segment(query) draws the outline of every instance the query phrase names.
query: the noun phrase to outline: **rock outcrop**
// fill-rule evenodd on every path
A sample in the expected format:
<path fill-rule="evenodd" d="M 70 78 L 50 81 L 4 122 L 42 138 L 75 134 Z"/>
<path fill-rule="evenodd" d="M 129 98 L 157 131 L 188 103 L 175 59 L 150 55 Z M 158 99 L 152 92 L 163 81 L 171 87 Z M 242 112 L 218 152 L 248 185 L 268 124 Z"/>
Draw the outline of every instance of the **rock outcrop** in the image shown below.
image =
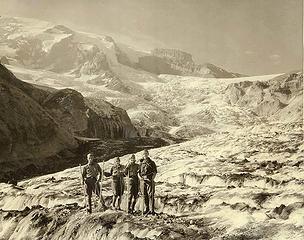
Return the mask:
<path fill-rule="evenodd" d="M 9 64 L 9 61 L 6 56 L 2 56 L 0 60 L 0 63 L 3 64 Z"/>
<path fill-rule="evenodd" d="M 231 104 L 236 104 L 242 106 L 250 107 L 258 116 L 269 117 L 274 120 L 286 121 L 290 122 L 297 121 L 301 121 L 303 114 L 303 73 L 299 71 L 296 71 L 291 73 L 285 74 L 267 81 L 262 82 L 260 81 L 246 81 L 237 83 L 233 83 L 228 86 L 226 90 L 226 95 L 227 101 Z"/>
<path fill-rule="evenodd" d="M 138 63 L 138 67 L 146 71 L 158 74 L 171 74 L 175 75 L 196 76 L 202 77 L 221 78 L 231 78 L 245 76 L 243 75 L 229 72 L 210 63 L 202 64 L 196 64 L 193 59 L 191 54 L 180 50 L 174 49 L 161 49 L 157 48 L 152 51 L 151 54 L 152 55 L 140 57 Z"/>
<path fill-rule="evenodd" d="M 77 91 L 70 89 L 62 89 L 64 90 L 59 90 L 54 93 L 49 95 L 42 104 L 57 121 L 62 126 L 70 132 L 78 136 L 107 139 L 108 138 L 114 139 L 121 138 L 129 138 L 136 137 L 137 133 L 126 112 L 122 109 L 115 107 L 106 101 L 90 99 L 86 99 Z"/>
<path fill-rule="evenodd" d="M 139 58 L 138 66 L 142 69 L 149 72 L 157 74 L 168 74 L 179 75 L 180 73 L 180 71 L 176 70 L 167 62 L 162 58 L 157 56 L 144 56 Z"/>
<path fill-rule="evenodd" d="M 3 179 L 6 175 L 10 175 L 14 172 L 18 171 L 21 176 L 27 171 L 35 171 L 33 164 L 44 164 L 49 161 L 55 156 L 59 158 L 63 155 L 69 154 L 71 150 L 76 149 L 78 145 L 72 135 L 56 122 L 53 118 L 40 103 L 47 93 L 19 80 L 1 64 L 0 67 L 0 156 L 0 178 Z"/>
<path fill-rule="evenodd" d="M 1 165 L 0 179 L 6 178 L 5 175 L 19 171 L 24 177 L 24 171 L 36 171 L 30 168 L 37 165 L 43 166 L 53 159 L 57 161 L 65 161 L 76 156 L 72 153 L 77 150 L 78 144 L 73 136 L 91 137 L 105 139 L 112 139 L 131 138 L 137 136 L 137 132 L 125 111 L 110 104 L 104 101 L 89 99 L 85 99 L 79 92 L 70 89 L 56 90 L 43 90 L 32 85 L 21 81 L 14 76 L 11 72 L 2 65 L 0 65 L 0 160 Z"/>

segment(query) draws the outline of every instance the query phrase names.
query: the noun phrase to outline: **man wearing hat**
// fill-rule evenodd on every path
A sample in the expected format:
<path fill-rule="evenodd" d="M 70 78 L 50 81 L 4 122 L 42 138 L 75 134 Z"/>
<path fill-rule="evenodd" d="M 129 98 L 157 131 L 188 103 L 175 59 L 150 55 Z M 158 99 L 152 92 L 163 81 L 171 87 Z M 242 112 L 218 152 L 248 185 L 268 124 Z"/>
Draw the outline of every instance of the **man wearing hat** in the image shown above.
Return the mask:
<path fill-rule="evenodd" d="M 154 198 L 155 188 L 155 184 L 154 180 L 157 173 L 157 168 L 155 163 L 149 156 L 149 152 L 145 148 L 144 153 L 144 155 L 143 160 L 140 166 L 139 173 L 142 183 L 142 192 L 144 196 L 145 205 L 145 209 L 144 214 L 150 214 L 154 215 L 155 213 L 154 207 L 155 203 Z"/>
<path fill-rule="evenodd" d="M 139 165 L 136 163 L 135 156 L 136 155 L 132 154 L 128 165 L 126 166 L 125 171 L 126 180 L 127 184 L 128 200 L 128 213 L 133 213 L 136 203 L 138 197 L 139 189 L 139 179 L 138 175 L 139 169 Z"/>
<path fill-rule="evenodd" d="M 82 179 L 83 185 L 85 182 L 85 186 L 86 192 L 88 199 L 88 203 L 87 210 L 90 214 L 92 211 L 92 193 L 94 192 L 99 198 L 103 208 L 106 209 L 106 207 L 101 191 L 99 182 L 101 181 L 102 175 L 102 171 L 99 165 L 95 160 L 94 155 L 90 152 L 87 156 L 88 164 L 83 167 L 82 172 Z"/>

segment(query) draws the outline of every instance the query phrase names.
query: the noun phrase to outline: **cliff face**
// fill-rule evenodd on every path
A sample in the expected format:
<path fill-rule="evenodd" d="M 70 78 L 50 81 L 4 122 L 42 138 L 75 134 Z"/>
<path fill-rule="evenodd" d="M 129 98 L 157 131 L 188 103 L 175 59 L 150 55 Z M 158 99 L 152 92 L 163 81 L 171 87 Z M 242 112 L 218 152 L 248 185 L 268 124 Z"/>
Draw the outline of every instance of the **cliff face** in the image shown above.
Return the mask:
<path fill-rule="evenodd" d="M 155 49 L 152 51 L 152 55 L 157 56 L 167 61 L 172 67 L 173 68 L 178 70 L 182 73 L 193 72 L 195 69 L 195 64 L 192 58 L 192 55 L 188 53 L 179 50 L 173 49 Z"/>
<path fill-rule="evenodd" d="M 17 171 L 22 175 L 30 169 L 34 172 L 36 170 L 30 168 L 34 161 L 38 165 L 48 161 L 47 159 L 62 154 L 67 153 L 78 146 L 72 135 L 67 132 L 64 128 L 57 124 L 50 114 L 39 104 L 40 100 L 48 94 L 43 91 L 35 88 L 28 84 L 22 82 L 15 78 L 13 74 L 6 69 L 3 65 L 0 65 L 0 166 L 0 178 L 2 179 L 14 172 Z"/>
<path fill-rule="evenodd" d="M 291 122 L 294 121 L 301 121 L 303 114 L 303 72 L 293 72 L 291 73 L 285 74 L 264 82 L 258 81 L 246 81 L 237 83 L 233 83 L 228 86 L 226 90 L 226 96 L 228 103 L 235 104 L 242 106 L 249 106 L 258 116 L 269 117 L 272 119 Z"/>
<path fill-rule="evenodd" d="M 122 109 L 116 107 L 105 101 L 90 99 L 86 99 L 77 91 L 70 89 L 63 89 L 49 95 L 42 104 L 50 113 L 54 117 L 58 123 L 70 132 L 76 135 L 85 137 L 100 138 L 104 139 L 109 138 L 113 139 L 118 138 L 127 138 L 136 137 L 137 133 L 126 112 Z"/>
<path fill-rule="evenodd" d="M 170 63 L 166 62 L 167 61 L 162 58 L 157 56 L 144 56 L 139 58 L 138 66 L 142 69 L 149 72 L 157 74 L 168 74 L 179 75 L 182 73 L 181 72 L 173 68 Z"/>
<path fill-rule="evenodd" d="M 151 53 L 153 55 L 140 57 L 139 60 L 138 66 L 144 70 L 147 71 L 158 74 L 167 74 L 180 75 L 194 72 L 195 64 L 192 59 L 191 55 L 185 52 L 179 50 L 171 49 L 154 49 Z"/>
<path fill-rule="evenodd" d="M 26 176 L 26 171 L 35 171 L 38 165 L 42 166 L 55 159 L 57 164 L 70 158 L 76 157 L 74 153 L 78 146 L 74 136 L 93 137 L 104 139 L 126 138 L 137 137 L 137 132 L 125 111 L 110 104 L 104 101 L 86 100 L 81 94 L 74 90 L 68 89 L 49 91 L 40 89 L 19 80 L 8 70 L 2 65 L 0 65 L 0 162 L 1 166 L 0 175 L 0 179 L 4 179 L 11 174 L 19 171 L 21 176 Z"/>
<path fill-rule="evenodd" d="M 163 74 L 184 75 L 204 77 L 219 78 L 231 78 L 243 76 L 240 74 L 229 72 L 212 64 L 208 63 L 204 64 L 196 64 L 193 59 L 191 54 L 175 49 L 161 49 L 157 48 L 152 51 L 150 56 L 144 56 L 139 58 L 138 65 L 141 69 L 154 73 L 159 74 Z"/>

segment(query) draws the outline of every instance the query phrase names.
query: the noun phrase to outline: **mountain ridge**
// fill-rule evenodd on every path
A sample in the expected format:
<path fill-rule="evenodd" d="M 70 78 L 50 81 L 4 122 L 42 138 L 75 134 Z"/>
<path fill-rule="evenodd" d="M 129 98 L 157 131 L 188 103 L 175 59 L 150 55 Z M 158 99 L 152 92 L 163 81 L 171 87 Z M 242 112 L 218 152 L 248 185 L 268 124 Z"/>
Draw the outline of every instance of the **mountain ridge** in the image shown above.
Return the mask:
<path fill-rule="evenodd" d="M 16 55 L 15 60 L 20 61 L 24 64 L 29 66 L 52 69 L 55 71 L 70 70 L 74 69 L 75 72 L 81 72 L 81 68 L 90 65 L 96 69 L 92 71 L 88 70 L 83 73 L 95 74 L 99 73 L 101 74 L 108 71 L 115 75 L 107 65 L 113 65 L 122 64 L 137 69 L 145 70 L 152 73 L 161 74 L 165 74 L 173 72 L 175 74 L 216 77 L 235 77 L 244 75 L 229 72 L 212 64 L 211 69 L 208 64 L 195 64 L 191 54 L 175 49 L 157 49 L 151 50 L 151 54 L 144 53 L 138 54 L 143 56 L 139 56 L 137 61 L 121 48 L 122 44 L 117 44 L 112 37 L 108 36 L 74 31 L 66 26 L 33 19 L 29 19 L 12 17 L 2 17 L 0 20 L 0 25 L 3 25 L 4 33 L 4 37 L 0 38 L 0 43 L 8 41 L 10 50 L 16 49 Z M 95 50 L 91 50 L 90 57 L 86 57 L 88 49 L 81 49 L 81 43 L 90 44 Z M 164 65 L 165 67 L 160 69 L 163 71 L 155 71 L 147 61 L 152 61 L 152 64 Z M 62 60 L 58 63 L 54 62 L 54 59 L 64 48 L 66 55 L 60 55 Z M 103 67 L 99 66 L 95 61 L 100 61 Z M 155 57 L 161 57 L 156 62 Z M 55 65 L 50 67 L 50 62 Z M 32 25 L 33 31 L 29 30 Z M 16 44 L 15 40 L 21 42 Z M 5 49 L 8 54 L 9 49 Z M 72 61 L 76 59 L 78 63 Z M 36 58 L 34 62 L 32 58 Z M 101 53 L 101 56 L 96 56 Z M 87 36 L 85 40 L 84 36 Z"/>

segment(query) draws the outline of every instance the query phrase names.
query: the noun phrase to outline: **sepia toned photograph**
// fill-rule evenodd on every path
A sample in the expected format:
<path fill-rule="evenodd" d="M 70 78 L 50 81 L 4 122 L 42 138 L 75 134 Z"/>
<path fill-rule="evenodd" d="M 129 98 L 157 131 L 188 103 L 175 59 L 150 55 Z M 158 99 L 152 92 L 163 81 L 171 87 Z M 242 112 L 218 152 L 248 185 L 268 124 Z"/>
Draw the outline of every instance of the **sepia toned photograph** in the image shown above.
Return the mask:
<path fill-rule="evenodd" d="M 304 240 L 303 50 L 303 0 L 0 0 L 0 240 L 229 240 Z"/>

